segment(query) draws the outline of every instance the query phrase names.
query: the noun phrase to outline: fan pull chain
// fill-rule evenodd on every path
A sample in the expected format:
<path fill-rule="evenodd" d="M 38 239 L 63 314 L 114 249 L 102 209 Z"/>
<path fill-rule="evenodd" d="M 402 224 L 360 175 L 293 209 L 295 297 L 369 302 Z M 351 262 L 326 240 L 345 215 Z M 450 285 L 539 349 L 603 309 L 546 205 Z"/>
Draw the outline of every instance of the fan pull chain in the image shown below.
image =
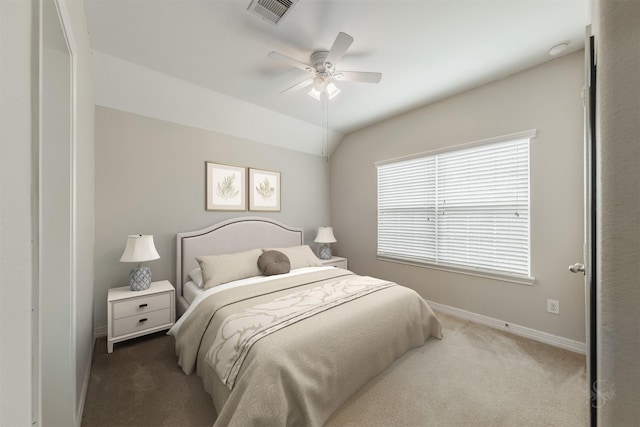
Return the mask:
<path fill-rule="evenodd" d="M 322 154 L 325 156 L 328 162 L 329 158 L 328 148 L 329 132 L 328 107 L 328 100 L 326 94 L 323 93 L 321 96 L 322 106 L 322 125 L 323 129 L 322 142 L 323 143 L 322 150 Z"/>

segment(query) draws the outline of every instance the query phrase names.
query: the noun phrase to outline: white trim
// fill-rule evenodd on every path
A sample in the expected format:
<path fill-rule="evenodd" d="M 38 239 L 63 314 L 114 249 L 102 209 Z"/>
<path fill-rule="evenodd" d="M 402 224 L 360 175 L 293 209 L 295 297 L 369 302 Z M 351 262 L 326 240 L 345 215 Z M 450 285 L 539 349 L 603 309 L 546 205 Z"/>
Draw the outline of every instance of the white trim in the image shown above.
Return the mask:
<path fill-rule="evenodd" d="M 77 49 L 74 37 L 70 18 L 66 3 L 61 0 L 53 0 L 60 19 L 61 28 L 68 48 L 69 58 L 70 111 L 69 125 L 70 131 L 70 172 L 70 213 L 69 224 L 70 234 L 69 238 L 70 248 L 70 271 L 71 285 L 70 300 L 71 312 L 70 339 L 72 350 L 70 355 L 73 375 L 73 398 L 72 403 L 73 411 L 76 416 L 76 427 L 81 425 L 84 402 L 84 395 L 78 396 L 77 383 L 77 354 L 78 350 L 77 343 L 77 284 L 78 280 L 77 261 L 77 92 Z M 87 369 L 86 376 L 83 382 L 83 390 L 79 393 L 84 393 L 84 389 L 88 386 L 91 364 L 89 363 Z M 40 421 L 43 419 L 41 414 Z"/>
<path fill-rule="evenodd" d="M 95 327 L 94 330 L 94 340 L 100 337 L 106 337 L 107 335 L 107 325 L 102 325 L 104 326 Z"/>
<path fill-rule="evenodd" d="M 573 340 L 511 323 L 468 311 L 426 300 L 430 307 L 438 311 L 466 320 L 494 328 L 500 330 L 510 332 L 517 335 L 550 345 L 568 350 L 577 353 L 586 355 L 586 343 Z"/>
<path fill-rule="evenodd" d="M 91 370 L 96 339 L 94 336 L 89 359 L 90 363 L 88 363 L 86 368 L 85 373 L 82 390 L 81 391 L 80 400 L 78 408 L 78 412 L 76 416 L 76 421 L 75 423 L 76 427 L 81 427 L 87 393 L 91 375 Z"/>
<path fill-rule="evenodd" d="M 33 3 L 38 15 L 37 22 L 38 51 L 36 55 L 37 61 L 37 76 L 32 83 L 32 89 L 37 92 L 37 115 L 34 119 L 33 130 L 37 130 L 37 140 L 32 140 L 32 194 L 31 198 L 32 232 L 33 247 L 32 252 L 32 299 L 31 303 L 32 315 L 32 347 L 31 355 L 32 359 L 31 422 L 31 427 L 39 427 L 41 418 L 41 394 L 42 384 L 41 361 L 41 338 L 40 334 L 41 324 L 40 291 L 40 271 L 41 201 L 41 149 L 43 136 L 42 125 L 43 109 L 42 105 L 43 93 L 43 48 L 44 38 L 43 34 L 44 8 L 42 1 Z M 32 114 L 36 113 L 32 104 Z M 36 80 L 38 87 L 33 87 Z"/>
<path fill-rule="evenodd" d="M 69 206 L 69 267 L 69 324 L 69 364 L 71 380 L 70 385 L 70 413 L 65 419 L 77 421 L 78 408 L 77 371 L 77 312 L 76 308 L 77 298 L 77 196 L 76 192 L 77 186 L 77 131 L 77 50 L 70 17 L 65 0 L 52 0 L 52 4 L 56 12 L 69 56 L 69 131 L 69 185 L 68 189 L 70 197 Z M 36 165 L 38 185 L 36 192 L 37 207 L 33 214 L 35 217 L 37 238 L 34 236 L 38 260 L 35 268 L 37 275 L 34 281 L 33 305 L 37 307 L 37 338 L 37 350 L 33 356 L 37 371 L 37 378 L 32 400 L 34 407 L 32 411 L 32 426 L 42 425 L 43 415 L 43 343 L 42 329 L 43 319 L 41 315 L 42 306 L 41 263 L 42 246 L 40 237 L 42 233 L 42 176 L 41 172 L 43 163 L 43 106 L 42 102 L 44 82 L 43 75 L 44 25 L 44 7 L 47 0 L 37 0 L 38 10 L 38 140 Z M 61 291 L 66 292 L 67 288 Z"/>
<path fill-rule="evenodd" d="M 428 268 L 443 271 L 472 276 L 485 278 L 518 284 L 530 286 L 534 284 L 536 279 L 533 277 L 504 273 L 495 273 L 478 269 L 474 269 L 470 267 L 466 268 L 461 266 L 460 267 L 449 265 L 430 263 L 425 261 L 423 262 L 416 262 L 377 255 L 376 259 L 380 261 L 390 262 L 424 268 Z"/>
<path fill-rule="evenodd" d="M 438 154 L 468 148 L 475 146 L 513 140 L 526 139 L 530 140 L 536 137 L 537 129 L 531 129 L 523 131 L 484 139 L 438 149 L 426 151 L 379 161 L 373 164 L 377 167 L 391 163 Z"/>

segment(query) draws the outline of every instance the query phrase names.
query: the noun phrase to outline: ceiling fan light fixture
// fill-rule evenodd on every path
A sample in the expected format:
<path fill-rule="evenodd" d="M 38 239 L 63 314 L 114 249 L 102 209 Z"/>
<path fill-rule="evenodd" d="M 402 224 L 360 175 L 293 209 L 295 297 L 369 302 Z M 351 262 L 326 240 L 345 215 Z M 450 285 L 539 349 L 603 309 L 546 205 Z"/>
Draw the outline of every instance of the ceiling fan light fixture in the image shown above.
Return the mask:
<path fill-rule="evenodd" d="M 326 92 L 328 99 L 332 99 L 339 94 L 341 90 L 332 82 L 331 83 L 330 81 L 326 87 Z"/>
<path fill-rule="evenodd" d="M 322 99 L 320 97 L 322 92 L 317 90 L 315 87 L 312 87 L 310 91 L 309 90 L 308 95 L 318 100 Z"/>
<path fill-rule="evenodd" d="M 326 76 L 321 73 L 320 72 L 313 80 L 313 85 L 316 90 L 320 92 L 322 92 L 326 86 L 327 80 Z"/>
<path fill-rule="evenodd" d="M 327 99 L 331 100 L 337 96 L 341 91 L 333 82 L 329 82 L 329 83 L 319 88 L 314 85 L 308 93 L 308 95 L 312 97 L 317 100 L 321 100 L 321 97 L 323 93 L 326 95 Z"/>
<path fill-rule="evenodd" d="M 312 86 L 307 95 L 321 101 L 323 92 L 325 97 L 330 100 L 336 97 L 342 91 L 335 85 L 334 80 L 345 81 L 350 81 L 370 83 L 379 83 L 382 77 L 382 73 L 354 71 L 340 71 L 336 70 L 335 64 L 342 58 L 346 51 L 353 42 L 353 38 L 346 33 L 340 32 L 329 51 L 321 50 L 313 52 L 310 56 L 310 63 L 304 63 L 292 58 L 274 51 L 268 54 L 269 57 L 283 62 L 291 66 L 313 74 L 313 76 L 284 90 L 279 93 L 291 93 L 305 87 Z M 254 1 L 276 1 L 274 0 L 251 0 Z M 299 0 L 290 0 L 296 2 Z"/>

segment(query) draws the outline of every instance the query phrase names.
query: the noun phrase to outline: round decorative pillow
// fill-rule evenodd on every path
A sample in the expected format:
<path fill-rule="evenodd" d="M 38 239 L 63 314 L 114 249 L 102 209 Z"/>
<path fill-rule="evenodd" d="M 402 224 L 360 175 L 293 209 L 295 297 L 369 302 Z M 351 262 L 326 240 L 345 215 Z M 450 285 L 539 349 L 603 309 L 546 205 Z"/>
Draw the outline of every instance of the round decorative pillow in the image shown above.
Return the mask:
<path fill-rule="evenodd" d="M 268 276 L 288 273 L 290 270 L 290 260 L 284 253 L 272 250 L 270 251 L 265 251 L 258 259 L 258 267 L 263 274 Z"/>

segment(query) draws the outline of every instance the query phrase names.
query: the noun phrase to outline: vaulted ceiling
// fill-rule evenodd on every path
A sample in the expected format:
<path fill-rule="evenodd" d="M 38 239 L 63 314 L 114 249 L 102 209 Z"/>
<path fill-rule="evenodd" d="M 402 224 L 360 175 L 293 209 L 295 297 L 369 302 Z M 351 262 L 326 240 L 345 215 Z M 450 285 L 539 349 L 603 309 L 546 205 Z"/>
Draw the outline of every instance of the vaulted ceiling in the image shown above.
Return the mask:
<path fill-rule="evenodd" d="M 322 125 L 322 105 L 303 90 L 288 94 L 279 94 L 285 89 L 309 77 L 308 73 L 267 57 L 269 52 L 276 51 L 306 63 L 314 50 L 329 50 L 339 31 L 349 33 L 355 40 L 337 66 L 343 70 L 382 72 L 383 76 L 380 84 L 338 81 L 341 93 L 329 103 L 329 127 L 344 134 L 384 119 L 550 60 L 549 49 L 558 43 L 568 42 L 568 53 L 584 47 L 585 27 L 590 21 L 587 0 L 450 0 L 446 1 L 394 0 L 299 0 L 276 27 L 246 10 L 251 0 L 87 0 L 86 7 L 92 49 L 278 113 L 317 125 Z"/>

